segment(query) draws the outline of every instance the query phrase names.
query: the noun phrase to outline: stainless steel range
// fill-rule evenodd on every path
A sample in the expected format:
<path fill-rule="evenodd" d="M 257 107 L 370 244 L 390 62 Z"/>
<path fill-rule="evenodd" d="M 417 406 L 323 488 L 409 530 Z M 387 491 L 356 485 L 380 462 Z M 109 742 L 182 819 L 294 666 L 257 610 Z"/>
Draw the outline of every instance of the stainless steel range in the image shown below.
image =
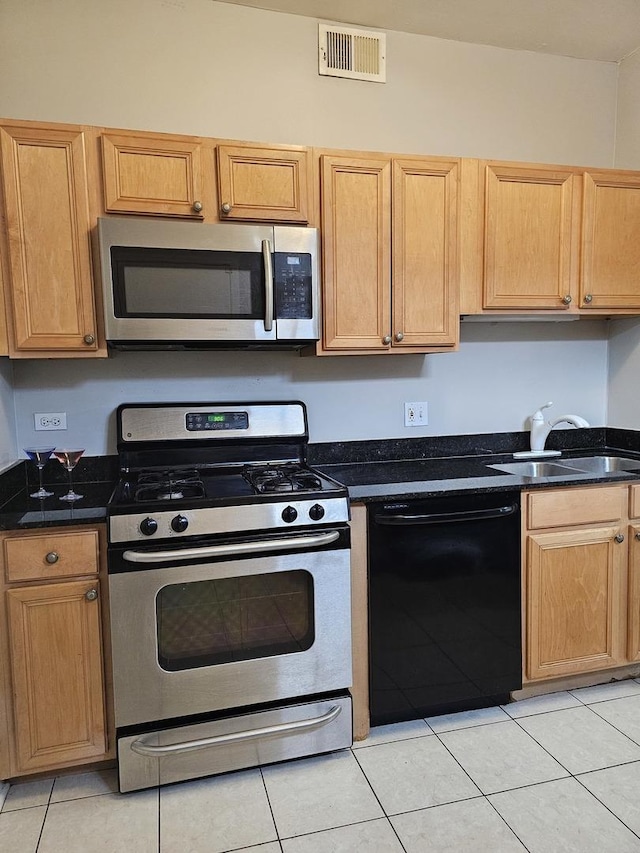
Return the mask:
<path fill-rule="evenodd" d="M 346 489 L 305 464 L 308 433 L 304 403 L 125 404 L 117 409 L 121 477 L 109 506 L 109 580 L 115 708 L 120 790 L 128 791 L 351 746 L 352 738 L 351 701 L 350 555 L 349 512 Z"/>

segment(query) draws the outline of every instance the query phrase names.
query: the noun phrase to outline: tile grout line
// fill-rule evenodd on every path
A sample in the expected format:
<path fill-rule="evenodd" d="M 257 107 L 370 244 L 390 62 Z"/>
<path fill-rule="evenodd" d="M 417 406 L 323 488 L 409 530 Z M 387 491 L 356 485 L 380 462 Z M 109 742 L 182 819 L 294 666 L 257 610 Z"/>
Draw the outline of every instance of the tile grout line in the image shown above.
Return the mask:
<path fill-rule="evenodd" d="M 263 766 L 259 765 L 260 776 L 272 819 L 275 832 L 276 832 L 276 841 L 278 842 L 281 852 L 283 849 L 281 836 L 275 817 L 264 775 Z"/>
<path fill-rule="evenodd" d="M 399 836 L 384 807 L 377 794 L 364 769 L 360 763 L 352 747 L 350 751 L 358 767 L 363 775 L 377 802 L 381 810 L 385 820 L 388 822 L 404 853 L 407 853 L 406 849 Z"/>
<path fill-rule="evenodd" d="M 640 834 L 627 825 L 620 816 L 615 814 L 601 799 L 584 785 L 579 777 L 575 776 L 573 778 L 580 784 L 585 791 L 590 794 L 618 821 L 629 830 L 632 834 L 638 838 L 640 838 Z M 628 766 L 626 765 L 614 765 L 617 766 Z M 589 771 L 592 772 L 601 772 L 599 771 Z M 610 768 L 601 768 L 606 769 Z"/>
<path fill-rule="evenodd" d="M 52 783 L 48 798 L 47 800 L 45 812 L 35 848 L 34 853 L 38 853 L 40 846 L 49 810 L 51 803 L 51 799 L 55 785 L 56 779 L 58 777 L 54 777 Z"/>

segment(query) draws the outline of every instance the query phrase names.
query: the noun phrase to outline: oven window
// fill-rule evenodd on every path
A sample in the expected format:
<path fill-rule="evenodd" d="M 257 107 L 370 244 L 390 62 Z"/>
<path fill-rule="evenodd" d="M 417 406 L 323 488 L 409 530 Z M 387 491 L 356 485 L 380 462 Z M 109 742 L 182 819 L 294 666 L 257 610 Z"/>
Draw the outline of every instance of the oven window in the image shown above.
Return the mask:
<path fill-rule="evenodd" d="M 314 640 L 313 578 L 304 569 L 282 572 L 200 581 L 163 587 L 156 597 L 156 614 L 158 662 L 165 671 L 176 671 L 302 651 L 309 649 Z"/>

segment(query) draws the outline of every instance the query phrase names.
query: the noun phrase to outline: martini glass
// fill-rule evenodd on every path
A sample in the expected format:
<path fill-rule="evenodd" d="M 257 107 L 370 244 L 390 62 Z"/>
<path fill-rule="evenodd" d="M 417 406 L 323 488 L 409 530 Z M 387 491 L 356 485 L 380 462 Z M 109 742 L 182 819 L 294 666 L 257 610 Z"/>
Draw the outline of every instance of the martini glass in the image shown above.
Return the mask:
<path fill-rule="evenodd" d="M 35 463 L 38 469 L 39 477 L 39 489 L 35 492 L 30 494 L 30 497 L 42 499 L 53 495 L 53 492 L 46 490 L 43 485 L 42 474 L 43 469 L 46 463 L 50 458 L 54 450 L 54 447 L 29 447 L 23 449 L 31 461 Z"/>
<path fill-rule="evenodd" d="M 84 497 L 73 490 L 72 478 L 72 472 L 84 452 L 84 449 L 80 450 L 55 449 L 53 455 L 63 466 L 67 470 L 69 479 L 69 489 L 68 493 L 60 497 L 59 500 L 72 502 Z"/>

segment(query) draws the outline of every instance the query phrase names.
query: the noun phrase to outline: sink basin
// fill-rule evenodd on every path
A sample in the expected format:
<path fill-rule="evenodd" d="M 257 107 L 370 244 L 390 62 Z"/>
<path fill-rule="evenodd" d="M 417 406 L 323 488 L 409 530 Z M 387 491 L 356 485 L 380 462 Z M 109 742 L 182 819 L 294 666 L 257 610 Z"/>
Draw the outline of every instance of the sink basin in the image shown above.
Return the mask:
<path fill-rule="evenodd" d="M 631 472 L 640 470 L 640 460 L 620 457 L 602 455 L 596 456 L 563 460 L 562 465 L 568 467 L 584 472 L 603 474 L 623 472 Z"/>
<path fill-rule="evenodd" d="M 490 468 L 518 476 L 535 478 L 542 477 L 565 477 L 572 474 L 587 473 L 605 476 L 609 474 L 640 471 L 640 460 L 628 458 L 602 455 L 581 458 L 565 459 L 561 461 L 527 461 L 489 465 Z"/>
<path fill-rule="evenodd" d="M 507 473 L 525 477 L 554 477 L 567 476 L 579 472 L 575 467 L 567 467 L 560 463 L 545 461 L 523 461 L 521 462 L 489 465 L 488 467 Z M 584 473 L 584 469 L 580 469 L 580 472 Z"/>

